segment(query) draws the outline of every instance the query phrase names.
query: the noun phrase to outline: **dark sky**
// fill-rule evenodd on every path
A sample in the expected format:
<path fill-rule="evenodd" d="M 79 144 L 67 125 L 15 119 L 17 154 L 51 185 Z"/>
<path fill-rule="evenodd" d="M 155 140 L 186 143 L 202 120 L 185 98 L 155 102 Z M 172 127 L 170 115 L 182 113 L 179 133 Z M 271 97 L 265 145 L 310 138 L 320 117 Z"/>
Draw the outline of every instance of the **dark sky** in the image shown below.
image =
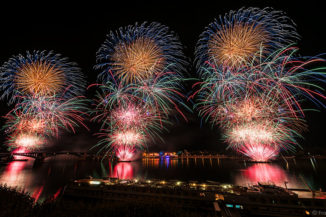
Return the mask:
<path fill-rule="evenodd" d="M 25 5 L 20 5 L 16 3 L 7 7 L 2 6 L 0 16 L 1 29 L 0 38 L 0 63 L 7 61 L 10 56 L 30 50 L 52 50 L 70 58 L 71 61 L 77 62 L 88 78 L 88 84 L 94 83 L 97 75 L 92 68 L 95 63 L 95 53 L 105 39 L 105 35 L 111 30 L 137 22 L 154 21 L 167 25 L 178 34 L 185 47 L 185 54 L 193 61 L 193 52 L 199 35 L 214 18 L 231 10 L 236 10 L 244 6 L 248 7 L 252 6 L 259 7 L 271 6 L 275 9 L 285 11 L 294 21 L 297 25 L 297 29 L 302 38 L 299 44 L 301 55 L 310 56 L 326 52 L 326 33 L 325 28 L 326 12 L 323 6 L 315 1 L 307 1 L 303 4 L 299 3 L 284 4 L 287 1 L 225 1 L 200 2 L 177 5 L 163 1 L 155 1 L 155 4 L 135 3 L 131 5 L 126 2 L 119 4 L 76 5 L 68 8 L 67 5 L 59 5 L 53 2 L 47 5 Z M 217 129 L 212 129 L 204 122 L 200 128 L 200 120 L 195 113 L 189 116 L 190 121 L 186 123 L 182 120 L 170 129 L 170 133 L 162 134 L 166 144 L 159 143 L 150 145 L 149 150 L 156 150 L 205 149 L 213 151 L 220 151 L 225 149 L 226 145 L 221 142 L 219 133 Z M 314 151 L 325 150 L 324 145 L 326 114 L 325 109 L 320 112 L 307 113 L 307 119 L 310 130 L 304 134 L 305 140 L 300 142 L 305 149 Z M 93 146 L 96 140 L 90 131 L 81 130 L 75 135 L 63 136 L 56 144 L 57 148 L 70 150 Z M 4 101 L 1 101 L 1 116 L 9 109 Z M 193 67 L 189 67 L 189 73 L 195 76 Z M 93 132 L 96 127 L 91 126 Z M 2 133 L 2 142 L 4 137 Z"/>

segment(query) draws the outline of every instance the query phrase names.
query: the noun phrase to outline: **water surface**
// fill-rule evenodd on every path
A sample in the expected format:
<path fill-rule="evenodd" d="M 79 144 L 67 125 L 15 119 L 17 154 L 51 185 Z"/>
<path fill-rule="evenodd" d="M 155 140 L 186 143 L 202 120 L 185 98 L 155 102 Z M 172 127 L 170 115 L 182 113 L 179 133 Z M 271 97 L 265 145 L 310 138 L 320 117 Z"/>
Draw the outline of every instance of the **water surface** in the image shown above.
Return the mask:
<path fill-rule="evenodd" d="M 97 178 L 110 177 L 125 179 L 141 178 L 146 179 L 181 180 L 187 181 L 192 180 L 203 181 L 210 180 L 222 183 L 228 183 L 245 186 L 255 184 L 258 182 L 269 182 L 284 187 L 286 183 L 288 188 L 298 188 L 318 190 L 326 190 L 326 160 L 317 160 L 312 158 L 305 160 L 279 160 L 279 162 L 266 164 L 262 163 L 250 163 L 228 159 L 197 159 L 181 160 L 168 158 L 141 160 L 133 162 L 114 162 L 107 160 L 102 161 L 82 160 L 77 157 L 61 155 L 53 157 L 47 158 L 41 164 L 34 164 L 34 160 L 30 158 L 26 161 L 13 161 L 6 165 L 0 165 L 0 183 L 9 186 L 24 189 L 33 197 L 38 200 L 42 201 L 49 196 L 56 197 L 66 184 L 76 179 L 91 177 Z"/>

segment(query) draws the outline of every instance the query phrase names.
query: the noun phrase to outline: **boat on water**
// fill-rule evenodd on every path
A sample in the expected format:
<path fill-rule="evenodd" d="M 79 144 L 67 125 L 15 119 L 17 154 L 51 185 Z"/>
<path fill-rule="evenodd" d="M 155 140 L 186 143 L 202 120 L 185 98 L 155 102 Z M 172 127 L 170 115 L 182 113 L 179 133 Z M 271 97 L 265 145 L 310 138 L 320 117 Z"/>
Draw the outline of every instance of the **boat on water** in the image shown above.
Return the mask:
<path fill-rule="evenodd" d="M 260 216 L 309 216 L 315 209 L 321 212 L 326 211 L 326 198 L 301 198 L 295 193 L 289 189 L 274 185 L 273 183 L 258 183 L 255 185 L 245 187 L 228 184 L 223 184 L 212 181 L 203 182 L 193 181 L 188 182 L 175 180 L 145 180 L 135 179 L 123 180 L 114 178 L 98 179 L 91 178 L 76 180 L 68 185 L 65 189 L 62 197 L 75 200 L 81 199 L 100 200 L 116 200 L 135 201 L 139 202 L 144 201 L 172 201 L 180 206 L 220 212 L 222 216 L 249 216 L 253 215 Z"/>

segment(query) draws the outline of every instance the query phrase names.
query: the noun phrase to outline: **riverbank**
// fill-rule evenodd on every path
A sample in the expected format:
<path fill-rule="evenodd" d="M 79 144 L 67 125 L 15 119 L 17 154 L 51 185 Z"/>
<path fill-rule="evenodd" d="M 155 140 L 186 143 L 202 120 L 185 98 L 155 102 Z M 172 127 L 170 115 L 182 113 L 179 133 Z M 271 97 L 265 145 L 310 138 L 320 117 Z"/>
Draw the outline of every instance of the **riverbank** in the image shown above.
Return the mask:
<path fill-rule="evenodd" d="M 155 216 L 159 217 L 163 217 L 167 216 L 172 217 L 179 217 L 214 216 L 209 213 L 203 213 L 194 209 L 190 210 L 185 209 L 175 206 L 177 205 L 168 201 L 164 203 L 159 203 L 155 201 L 118 201 L 96 200 L 70 200 L 66 198 L 59 198 L 54 201 L 50 199 L 40 204 L 35 203 L 34 199 L 24 192 L 17 189 L 9 188 L 5 186 L 0 186 L 0 217 L 45 217 L 43 216 L 52 217 L 107 217 L 105 216 L 112 217 L 151 217 Z"/>

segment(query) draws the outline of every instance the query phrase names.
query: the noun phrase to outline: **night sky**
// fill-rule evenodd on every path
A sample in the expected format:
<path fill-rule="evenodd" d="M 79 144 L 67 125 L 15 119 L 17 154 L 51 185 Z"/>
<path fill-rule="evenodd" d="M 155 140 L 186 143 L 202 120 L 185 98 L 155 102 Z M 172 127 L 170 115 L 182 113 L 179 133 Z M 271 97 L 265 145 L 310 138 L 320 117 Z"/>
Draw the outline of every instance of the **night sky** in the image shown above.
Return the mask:
<path fill-rule="evenodd" d="M 120 5 L 116 4 L 80 5 L 68 8 L 64 5 L 45 5 L 35 9 L 32 5 L 24 6 L 13 5 L 6 7 L 2 6 L 0 16 L 1 27 L 0 42 L 0 65 L 8 60 L 11 55 L 24 54 L 26 50 L 52 50 L 78 63 L 87 78 L 88 84 L 95 83 L 97 72 L 93 70 L 96 52 L 105 39 L 105 35 L 111 30 L 115 30 L 122 26 L 145 21 L 151 22 L 156 21 L 168 26 L 177 34 L 185 47 L 184 51 L 190 62 L 187 72 L 195 78 L 195 70 L 192 64 L 194 50 L 198 37 L 205 27 L 217 17 L 231 10 L 236 10 L 242 7 L 262 7 L 270 6 L 278 10 L 283 10 L 297 25 L 297 30 L 301 37 L 299 44 L 301 56 L 311 56 L 326 52 L 326 12 L 323 6 L 315 1 L 308 1 L 304 3 L 284 4 L 285 1 L 230 1 L 199 2 L 190 4 L 178 5 L 171 3 L 155 1 L 155 4 L 148 5 L 144 3 L 129 5 L 125 2 Z M 222 143 L 218 129 L 212 129 L 207 123 L 201 123 L 196 112 L 188 115 L 189 120 L 187 124 L 180 116 L 169 132 L 162 135 L 165 141 L 148 145 L 150 151 L 165 150 L 207 150 L 217 152 L 225 151 L 226 144 Z M 306 112 L 306 118 L 310 131 L 303 133 L 305 140 L 299 141 L 305 150 L 319 153 L 325 150 L 324 146 L 326 114 L 326 109 L 320 109 L 320 112 Z M 96 124 L 90 124 L 91 132 L 80 128 L 76 135 L 69 135 L 65 133 L 50 149 L 63 150 L 86 150 L 97 142 L 97 138 L 93 134 L 97 129 Z M 3 115 L 10 109 L 3 100 L 1 104 L 0 114 Z M 1 144 L 5 137 L 1 132 Z M 86 96 L 93 96 L 90 91 Z M 308 107 L 313 106 L 307 102 Z M 0 123 L 3 124 L 3 118 Z"/>

